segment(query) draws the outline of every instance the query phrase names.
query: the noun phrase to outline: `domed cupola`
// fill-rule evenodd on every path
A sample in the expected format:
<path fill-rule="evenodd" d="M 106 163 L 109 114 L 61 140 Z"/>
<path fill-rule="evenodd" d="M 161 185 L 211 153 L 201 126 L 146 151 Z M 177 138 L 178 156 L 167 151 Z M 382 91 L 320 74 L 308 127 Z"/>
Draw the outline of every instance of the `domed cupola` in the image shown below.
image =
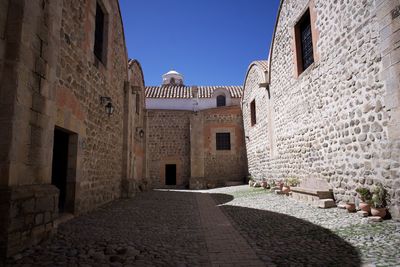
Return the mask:
<path fill-rule="evenodd" d="M 183 79 L 183 75 L 179 73 L 174 70 L 172 70 L 162 75 L 163 80 L 162 85 L 181 86 L 185 85 L 184 84 Z"/>

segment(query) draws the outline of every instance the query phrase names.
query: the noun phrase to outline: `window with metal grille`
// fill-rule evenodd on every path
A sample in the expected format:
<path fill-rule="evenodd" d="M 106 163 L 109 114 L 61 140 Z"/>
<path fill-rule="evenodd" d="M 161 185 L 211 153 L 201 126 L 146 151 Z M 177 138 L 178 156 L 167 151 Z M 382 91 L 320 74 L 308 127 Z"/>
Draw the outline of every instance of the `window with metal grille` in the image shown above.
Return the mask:
<path fill-rule="evenodd" d="M 299 74 L 308 68 L 314 61 L 313 41 L 312 32 L 312 28 L 310 16 L 310 12 L 311 11 L 307 10 L 295 27 L 295 34 L 297 51 L 298 69 L 298 74 Z"/>
<path fill-rule="evenodd" d="M 226 106 L 226 97 L 224 95 L 221 95 L 217 96 L 217 107 Z"/>
<path fill-rule="evenodd" d="M 231 149 L 230 134 L 231 133 L 216 133 L 216 150 L 229 150 Z"/>
<path fill-rule="evenodd" d="M 104 63 L 104 57 L 103 59 L 104 53 L 104 32 L 105 24 L 104 26 L 105 20 L 105 14 L 101 6 L 97 2 L 96 7 L 95 28 L 95 38 L 94 49 L 94 53 L 98 60 Z"/>
<path fill-rule="evenodd" d="M 253 100 L 250 105 L 251 119 L 251 124 L 252 126 L 256 124 L 256 105 L 255 100 Z"/>

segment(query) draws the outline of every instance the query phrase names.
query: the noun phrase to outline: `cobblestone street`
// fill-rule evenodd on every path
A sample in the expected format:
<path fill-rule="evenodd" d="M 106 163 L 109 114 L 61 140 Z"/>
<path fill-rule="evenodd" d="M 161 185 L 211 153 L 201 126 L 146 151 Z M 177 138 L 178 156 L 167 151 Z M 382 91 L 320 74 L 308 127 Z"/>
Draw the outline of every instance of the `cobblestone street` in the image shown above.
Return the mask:
<path fill-rule="evenodd" d="M 393 221 L 369 224 L 367 220 L 337 208 L 325 210 L 316 209 L 286 197 L 273 194 L 261 189 L 256 189 L 245 186 L 239 186 L 205 191 L 154 191 L 140 194 L 132 199 L 115 201 L 89 214 L 78 217 L 60 225 L 57 235 L 50 241 L 18 255 L 14 261 L 7 264 L 11 266 L 359 266 L 363 264 L 367 266 L 399 266 L 400 224 Z"/>

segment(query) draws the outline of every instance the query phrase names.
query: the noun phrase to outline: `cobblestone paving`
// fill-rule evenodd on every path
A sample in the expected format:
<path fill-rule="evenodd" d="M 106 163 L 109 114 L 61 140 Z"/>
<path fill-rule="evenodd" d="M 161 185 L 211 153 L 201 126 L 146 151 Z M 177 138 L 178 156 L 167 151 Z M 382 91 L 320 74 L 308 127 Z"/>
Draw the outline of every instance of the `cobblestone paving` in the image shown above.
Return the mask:
<path fill-rule="evenodd" d="M 133 199 L 116 201 L 89 214 L 78 217 L 61 225 L 56 236 L 52 240 L 25 252 L 13 260 L 8 262 L 8 266 L 233 266 L 232 259 L 236 258 L 242 266 L 253 265 L 258 267 L 260 260 L 267 266 L 360 266 L 361 262 L 379 266 L 400 266 L 399 250 L 400 244 L 400 224 L 393 221 L 369 224 L 367 220 L 339 209 L 320 210 L 286 197 L 275 195 L 264 190 L 239 186 L 202 191 L 174 192 L 155 191 L 140 194 Z M 210 212 L 213 204 L 209 201 L 209 197 L 199 197 L 199 192 L 210 193 L 216 202 L 220 203 L 220 208 Z M 246 256 L 240 257 L 243 252 Z M 212 227 L 214 221 L 216 228 Z"/>
<path fill-rule="evenodd" d="M 295 266 L 303 265 L 320 266 L 355 266 L 359 264 L 353 249 L 348 246 L 343 240 L 355 247 L 358 254 L 365 266 L 400 266 L 400 223 L 392 220 L 387 220 L 380 223 L 369 223 L 367 218 L 362 218 L 357 215 L 338 208 L 328 209 L 319 209 L 297 201 L 285 196 L 276 195 L 260 188 L 250 188 L 246 186 L 213 189 L 211 193 L 219 193 L 214 197 L 219 203 L 224 203 L 227 195 L 233 196 L 233 200 L 221 205 L 222 209 L 235 222 L 238 229 L 247 239 L 260 257 L 269 257 L 278 265 L 286 266 L 290 265 Z M 322 226 L 326 231 L 314 226 Z M 335 236 L 341 237 L 341 241 Z M 316 242 L 315 247 L 312 242 Z"/>
<path fill-rule="evenodd" d="M 133 199 L 116 201 L 109 205 L 103 207 L 92 213 L 79 217 L 60 225 L 57 236 L 52 241 L 37 247 L 33 250 L 27 252 L 25 257 L 9 265 L 14 266 L 126 266 L 209 266 L 206 244 L 199 216 L 195 194 L 187 193 L 161 192 L 148 192 L 139 195 Z"/>

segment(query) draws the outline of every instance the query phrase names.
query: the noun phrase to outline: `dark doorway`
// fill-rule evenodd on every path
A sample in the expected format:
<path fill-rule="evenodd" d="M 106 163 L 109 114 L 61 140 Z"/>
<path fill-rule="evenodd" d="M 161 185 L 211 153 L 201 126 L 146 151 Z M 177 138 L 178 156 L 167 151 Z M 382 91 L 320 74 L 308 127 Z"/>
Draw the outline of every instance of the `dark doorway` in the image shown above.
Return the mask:
<path fill-rule="evenodd" d="M 59 214 L 65 211 L 66 198 L 67 192 L 67 183 L 68 161 L 68 150 L 70 135 L 62 130 L 55 129 L 54 134 L 53 156 L 52 167 L 52 184 L 56 186 L 60 190 L 59 201 Z"/>
<path fill-rule="evenodd" d="M 165 173 L 166 185 L 176 185 L 176 164 L 167 164 L 165 167 Z"/>

